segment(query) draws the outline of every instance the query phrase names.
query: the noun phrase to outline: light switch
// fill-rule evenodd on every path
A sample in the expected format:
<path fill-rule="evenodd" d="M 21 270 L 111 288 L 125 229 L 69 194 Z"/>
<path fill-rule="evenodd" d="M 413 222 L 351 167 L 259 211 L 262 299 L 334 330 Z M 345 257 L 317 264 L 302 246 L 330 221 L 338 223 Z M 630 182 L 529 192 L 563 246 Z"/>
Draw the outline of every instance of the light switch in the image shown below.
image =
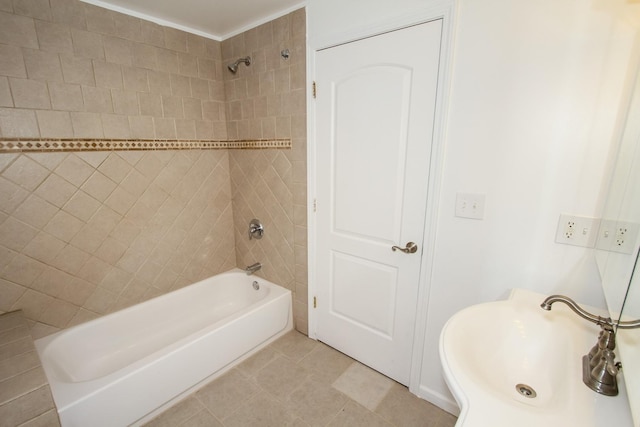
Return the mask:
<path fill-rule="evenodd" d="M 464 218 L 477 219 L 482 220 L 484 216 L 485 204 L 485 194 L 457 193 L 455 212 L 455 216 Z"/>

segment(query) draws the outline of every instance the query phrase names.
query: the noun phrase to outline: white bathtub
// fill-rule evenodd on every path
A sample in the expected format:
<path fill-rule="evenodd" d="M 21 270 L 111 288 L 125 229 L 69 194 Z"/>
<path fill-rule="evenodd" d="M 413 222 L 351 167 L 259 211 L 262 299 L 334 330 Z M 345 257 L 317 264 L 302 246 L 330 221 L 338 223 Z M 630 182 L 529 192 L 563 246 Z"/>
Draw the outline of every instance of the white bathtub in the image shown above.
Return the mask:
<path fill-rule="evenodd" d="M 242 270 L 234 269 L 165 295 L 43 338 L 36 341 L 36 347 L 43 364 L 63 426 L 124 426 L 134 423 L 188 390 L 192 391 L 201 386 L 292 329 L 291 291 L 255 276 L 247 276 Z M 258 281 L 259 290 L 254 290 L 253 281 Z"/>

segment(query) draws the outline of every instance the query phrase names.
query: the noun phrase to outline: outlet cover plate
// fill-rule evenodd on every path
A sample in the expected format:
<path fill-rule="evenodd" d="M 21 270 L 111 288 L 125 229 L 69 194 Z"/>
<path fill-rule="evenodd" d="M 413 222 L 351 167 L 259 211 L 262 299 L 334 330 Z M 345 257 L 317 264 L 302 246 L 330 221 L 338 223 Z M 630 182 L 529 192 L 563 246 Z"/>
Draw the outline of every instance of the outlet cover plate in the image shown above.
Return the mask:
<path fill-rule="evenodd" d="M 602 219 L 596 243 L 596 249 L 627 254 L 633 254 L 636 244 L 640 227 L 639 223 Z"/>
<path fill-rule="evenodd" d="M 595 246 L 598 235 L 598 231 L 600 223 L 600 218 L 595 218 L 565 214 L 561 214 L 557 228 L 555 242 L 565 244 L 583 247 L 592 248 Z"/>

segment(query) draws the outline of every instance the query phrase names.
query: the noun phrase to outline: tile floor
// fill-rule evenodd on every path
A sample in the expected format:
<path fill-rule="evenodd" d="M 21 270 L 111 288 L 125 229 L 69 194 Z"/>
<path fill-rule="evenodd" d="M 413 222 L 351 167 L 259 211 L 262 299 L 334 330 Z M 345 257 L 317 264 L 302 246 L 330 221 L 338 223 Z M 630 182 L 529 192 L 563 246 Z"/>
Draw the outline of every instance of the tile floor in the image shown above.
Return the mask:
<path fill-rule="evenodd" d="M 150 427 L 171 426 L 275 426 L 365 426 L 369 427 L 386 426 L 399 426 L 454 427 L 456 417 L 413 395 L 405 387 L 331 348 L 294 331 L 286 335 L 216 380 L 165 411 L 144 426 Z"/>

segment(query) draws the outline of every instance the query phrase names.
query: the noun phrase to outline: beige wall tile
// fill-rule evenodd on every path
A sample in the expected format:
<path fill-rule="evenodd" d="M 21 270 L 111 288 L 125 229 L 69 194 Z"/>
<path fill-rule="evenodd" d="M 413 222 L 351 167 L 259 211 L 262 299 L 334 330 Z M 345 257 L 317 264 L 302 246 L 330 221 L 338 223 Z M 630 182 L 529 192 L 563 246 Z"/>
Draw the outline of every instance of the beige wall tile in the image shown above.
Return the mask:
<path fill-rule="evenodd" d="M 58 23 L 81 29 L 86 29 L 86 20 L 82 3 L 75 0 L 50 0 L 50 3 L 53 21 Z"/>
<path fill-rule="evenodd" d="M 190 80 L 192 91 L 193 97 L 204 100 L 209 100 L 210 95 L 209 94 L 209 85 L 207 80 L 193 77 Z"/>
<path fill-rule="evenodd" d="M 17 426 L 54 408 L 53 400 L 48 385 L 44 385 L 32 391 L 22 394 L 24 395 L 16 394 L 20 397 L 11 401 L 4 405 L 0 406 L 0 416 L 7 425 Z M 34 368 L 33 372 L 36 372 Z"/>
<path fill-rule="evenodd" d="M 22 52 L 20 48 L 14 46 L 4 45 L 0 44 L 0 58 L 3 58 L 0 62 L 0 74 L 5 76 L 16 77 L 26 77 L 26 70 Z"/>
<path fill-rule="evenodd" d="M 202 120 L 202 104 L 201 100 L 193 98 L 183 98 L 183 102 L 184 114 L 186 119 L 198 120 Z"/>
<path fill-rule="evenodd" d="M 51 265 L 59 269 L 72 275 L 76 275 L 90 256 L 85 252 L 71 245 L 67 245 L 58 255 Z"/>
<path fill-rule="evenodd" d="M 37 20 L 36 19 L 35 23 L 40 49 L 47 51 L 72 55 L 73 53 L 73 47 L 71 33 L 68 27 L 64 25 Z"/>
<path fill-rule="evenodd" d="M 88 112 L 99 113 L 112 113 L 113 111 L 110 89 L 100 87 L 82 86 L 83 97 L 85 108 Z"/>
<path fill-rule="evenodd" d="M 2 273 L 2 278 L 15 283 L 29 288 L 33 282 L 42 272 L 46 266 L 35 260 L 21 254 L 17 254 L 7 266 Z M 35 303 L 39 293 L 35 293 L 28 289 L 14 305 L 11 310 L 19 308 L 25 310 L 25 315 L 32 319 L 37 320 L 37 316 L 40 312 L 35 313 L 33 317 L 27 316 L 33 312 Z"/>
<path fill-rule="evenodd" d="M 158 64 L 158 69 L 165 72 L 174 73 L 178 73 L 179 69 L 177 52 L 170 50 L 161 48 L 157 48 L 156 52 Z"/>
<path fill-rule="evenodd" d="M 77 191 L 74 195 L 65 205 L 63 208 L 64 211 L 74 216 L 84 222 L 88 222 L 102 204 L 82 191 Z"/>
<path fill-rule="evenodd" d="M 167 27 L 164 27 L 164 33 L 165 47 L 172 50 L 182 52 L 187 52 L 187 33 L 179 30 Z"/>
<path fill-rule="evenodd" d="M 45 232 L 41 232 L 31 240 L 21 252 L 28 256 L 44 263 L 51 263 L 57 255 L 66 245 L 63 241 Z"/>
<path fill-rule="evenodd" d="M 140 40 L 145 43 L 155 46 L 160 47 L 164 47 L 164 34 L 163 27 L 159 25 L 149 21 L 141 20 L 141 36 Z"/>
<path fill-rule="evenodd" d="M 71 138 L 74 134 L 69 113 L 62 111 L 46 111 L 38 110 L 36 114 L 41 134 L 42 137 L 61 138 Z"/>
<path fill-rule="evenodd" d="M 124 139 L 130 138 L 130 131 L 128 118 L 127 116 L 111 114 L 102 114 L 102 120 L 105 138 Z"/>
<path fill-rule="evenodd" d="M 79 311 L 80 307 L 58 299 L 54 299 L 47 307 L 40 317 L 40 322 L 60 328 L 65 328 L 75 315 Z"/>
<path fill-rule="evenodd" d="M 196 137 L 195 120 L 186 120 L 178 119 L 175 121 L 176 129 L 176 134 L 178 139 L 195 139 Z"/>
<path fill-rule="evenodd" d="M 184 76 L 197 77 L 198 75 L 198 66 L 196 57 L 192 55 L 185 53 L 178 53 L 179 73 Z"/>
<path fill-rule="evenodd" d="M 166 72 L 148 70 L 147 72 L 150 91 L 151 93 L 165 95 L 171 95 L 170 74 Z"/>
<path fill-rule="evenodd" d="M 104 36 L 103 39 L 106 61 L 113 63 L 130 66 L 132 65 L 133 56 L 132 51 L 132 45 L 131 41 L 120 38 L 121 37 Z M 118 16 L 125 16 L 127 15 L 118 14 Z"/>
<path fill-rule="evenodd" d="M 31 110 L 26 110 L 14 108 L 0 108 L 0 135 L 7 137 L 39 137 L 40 135 L 35 114 L 35 112 Z"/>
<path fill-rule="evenodd" d="M 165 139 L 176 139 L 176 130 L 175 123 L 174 119 L 166 118 L 162 118 L 154 117 L 154 127 L 156 138 Z"/>
<path fill-rule="evenodd" d="M 95 171 L 89 179 L 83 184 L 82 189 L 90 195 L 96 199 L 102 202 L 110 195 L 112 191 L 116 188 L 117 184 L 98 171 Z"/>
<path fill-rule="evenodd" d="M 141 68 L 151 69 L 152 70 L 157 68 L 157 62 L 156 51 L 155 47 L 142 43 L 133 43 L 132 49 L 133 53 L 133 66 Z"/>
<path fill-rule="evenodd" d="M 100 115 L 95 113 L 71 112 L 71 117 L 74 133 L 74 137 L 79 138 L 100 138 L 104 137 Z"/>
<path fill-rule="evenodd" d="M 7 213 L 12 213 L 24 200 L 29 195 L 28 191 L 23 189 L 19 186 L 0 176 L 0 195 L 3 201 L 0 205 L 0 210 Z"/>
<path fill-rule="evenodd" d="M 182 98 L 174 96 L 162 96 L 162 105 L 163 113 L 164 117 L 180 118 L 184 118 L 184 112 L 182 102 Z"/>
<path fill-rule="evenodd" d="M 132 91 L 124 91 L 115 89 L 111 89 L 111 95 L 115 114 L 131 115 L 135 115 L 139 114 L 139 107 L 138 98 L 136 93 Z"/>
<path fill-rule="evenodd" d="M 105 161 L 99 166 L 98 170 L 106 176 L 115 182 L 119 183 L 128 175 L 131 170 L 131 166 L 115 153 L 111 153 Z"/>
<path fill-rule="evenodd" d="M 93 172 L 93 168 L 81 159 L 76 154 L 71 154 L 56 168 L 55 173 L 68 181 L 77 187 L 80 187 Z"/>
<path fill-rule="evenodd" d="M 120 37 L 130 40 L 135 41 L 139 41 L 141 38 L 141 20 L 135 17 L 127 15 L 120 13 L 116 13 L 112 16 L 115 23 L 116 30 L 116 34 Z"/>
<path fill-rule="evenodd" d="M 140 108 L 140 114 L 148 116 L 161 117 L 162 115 L 162 106 L 161 97 L 159 94 L 151 93 L 138 93 L 138 97 Z"/>
<path fill-rule="evenodd" d="M 115 35 L 116 33 L 116 29 L 114 19 L 116 12 L 96 6 L 90 4 L 84 3 L 85 14 L 88 31 L 97 33 Z"/>
<path fill-rule="evenodd" d="M 95 81 L 92 63 L 90 59 L 82 58 L 66 55 L 60 55 L 60 59 L 62 67 L 64 79 L 64 82 L 87 85 L 95 85 Z"/>
<path fill-rule="evenodd" d="M 124 84 L 124 89 L 133 91 L 142 92 L 148 92 L 149 90 L 147 75 L 146 70 L 140 68 L 123 66 L 122 69 Z"/>
<path fill-rule="evenodd" d="M 0 43 L 15 46 L 33 48 L 38 49 L 38 43 L 34 21 L 32 18 L 0 12 Z"/>
<path fill-rule="evenodd" d="M 69 243 L 80 230 L 83 226 L 83 222 L 75 217 L 62 210 L 60 210 L 47 224 L 44 230 L 65 242 Z"/>
<path fill-rule="evenodd" d="M 0 279 L 0 310 L 5 311 L 9 311 L 15 302 L 26 292 L 26 288 L 22 286 Z"/>
<path fill-rule="evenodd" d="M 48 0 L 14 0 L 13 5 L 14 13 L 20 15 L 26 16 L 43 20 L 51 20 L 51 13 L 49 4 Z"/>
<path fill-rule="evenodd" d="M 121 68 L 118 64 L 116 64 L 98 60 L 94 60 L 93 63 L 96 85 L 103 88 L 123 89 L 123 84 Z"/>
<path fill-rule="evenodd" d="M 188 77 L 175 74 L 171 74 L 171 84 L 172 94 L 176 96 L 185 97 L 191 97 L 191 93 L 190 80 Z"/>
<path fill-rule="evenodd" d="M 9 81 L 15 106 L 19 108 L 31 108 L 50 109 L 51 107 L 49 96 L 46 83 L 38 81 L 14 78 L 9 78 Z"/>
<path fill-rule="evenodd" d="M 104 49 L 101 35 L 96 33 L 76 29 L 72 29 L 71 32 L 74 51 L 75 55 L 77 56 L 96 59 L 104 59 Z"/>
<path fill-rule="evenodd" d="M 0 238 L 2 238 L 2 244 L 6 247 L 16 251 L 20 251 L 39 233 L 36 229 L 29 225 L 13 217 L 8 217 L 0 226 Z"/>
<path fill-rule="evenodd" d="M 16 184 L 32 192 L 48 175 L 48 171 L 36 162 L 26 156 L 22 155 L 17 158 L 11 165 L 2 172 L 2 176 L 12 181 Z"/>
<path fill-rule="evenodd" d="M 48 83 L 49 92 L 51 100 L 52 109 L 66 111 L 84 111 L 84 102 L 80 85 L 50 82 L 52 83 Z"/>
<path fill-rule="evenodd" d="M 132 138 L 151 139 L 155 138 L 155 134 L 153 122 L 153 118 L 144 116 L 137 117 L 129 116 L 129 120 L 131 136 Z"/>

